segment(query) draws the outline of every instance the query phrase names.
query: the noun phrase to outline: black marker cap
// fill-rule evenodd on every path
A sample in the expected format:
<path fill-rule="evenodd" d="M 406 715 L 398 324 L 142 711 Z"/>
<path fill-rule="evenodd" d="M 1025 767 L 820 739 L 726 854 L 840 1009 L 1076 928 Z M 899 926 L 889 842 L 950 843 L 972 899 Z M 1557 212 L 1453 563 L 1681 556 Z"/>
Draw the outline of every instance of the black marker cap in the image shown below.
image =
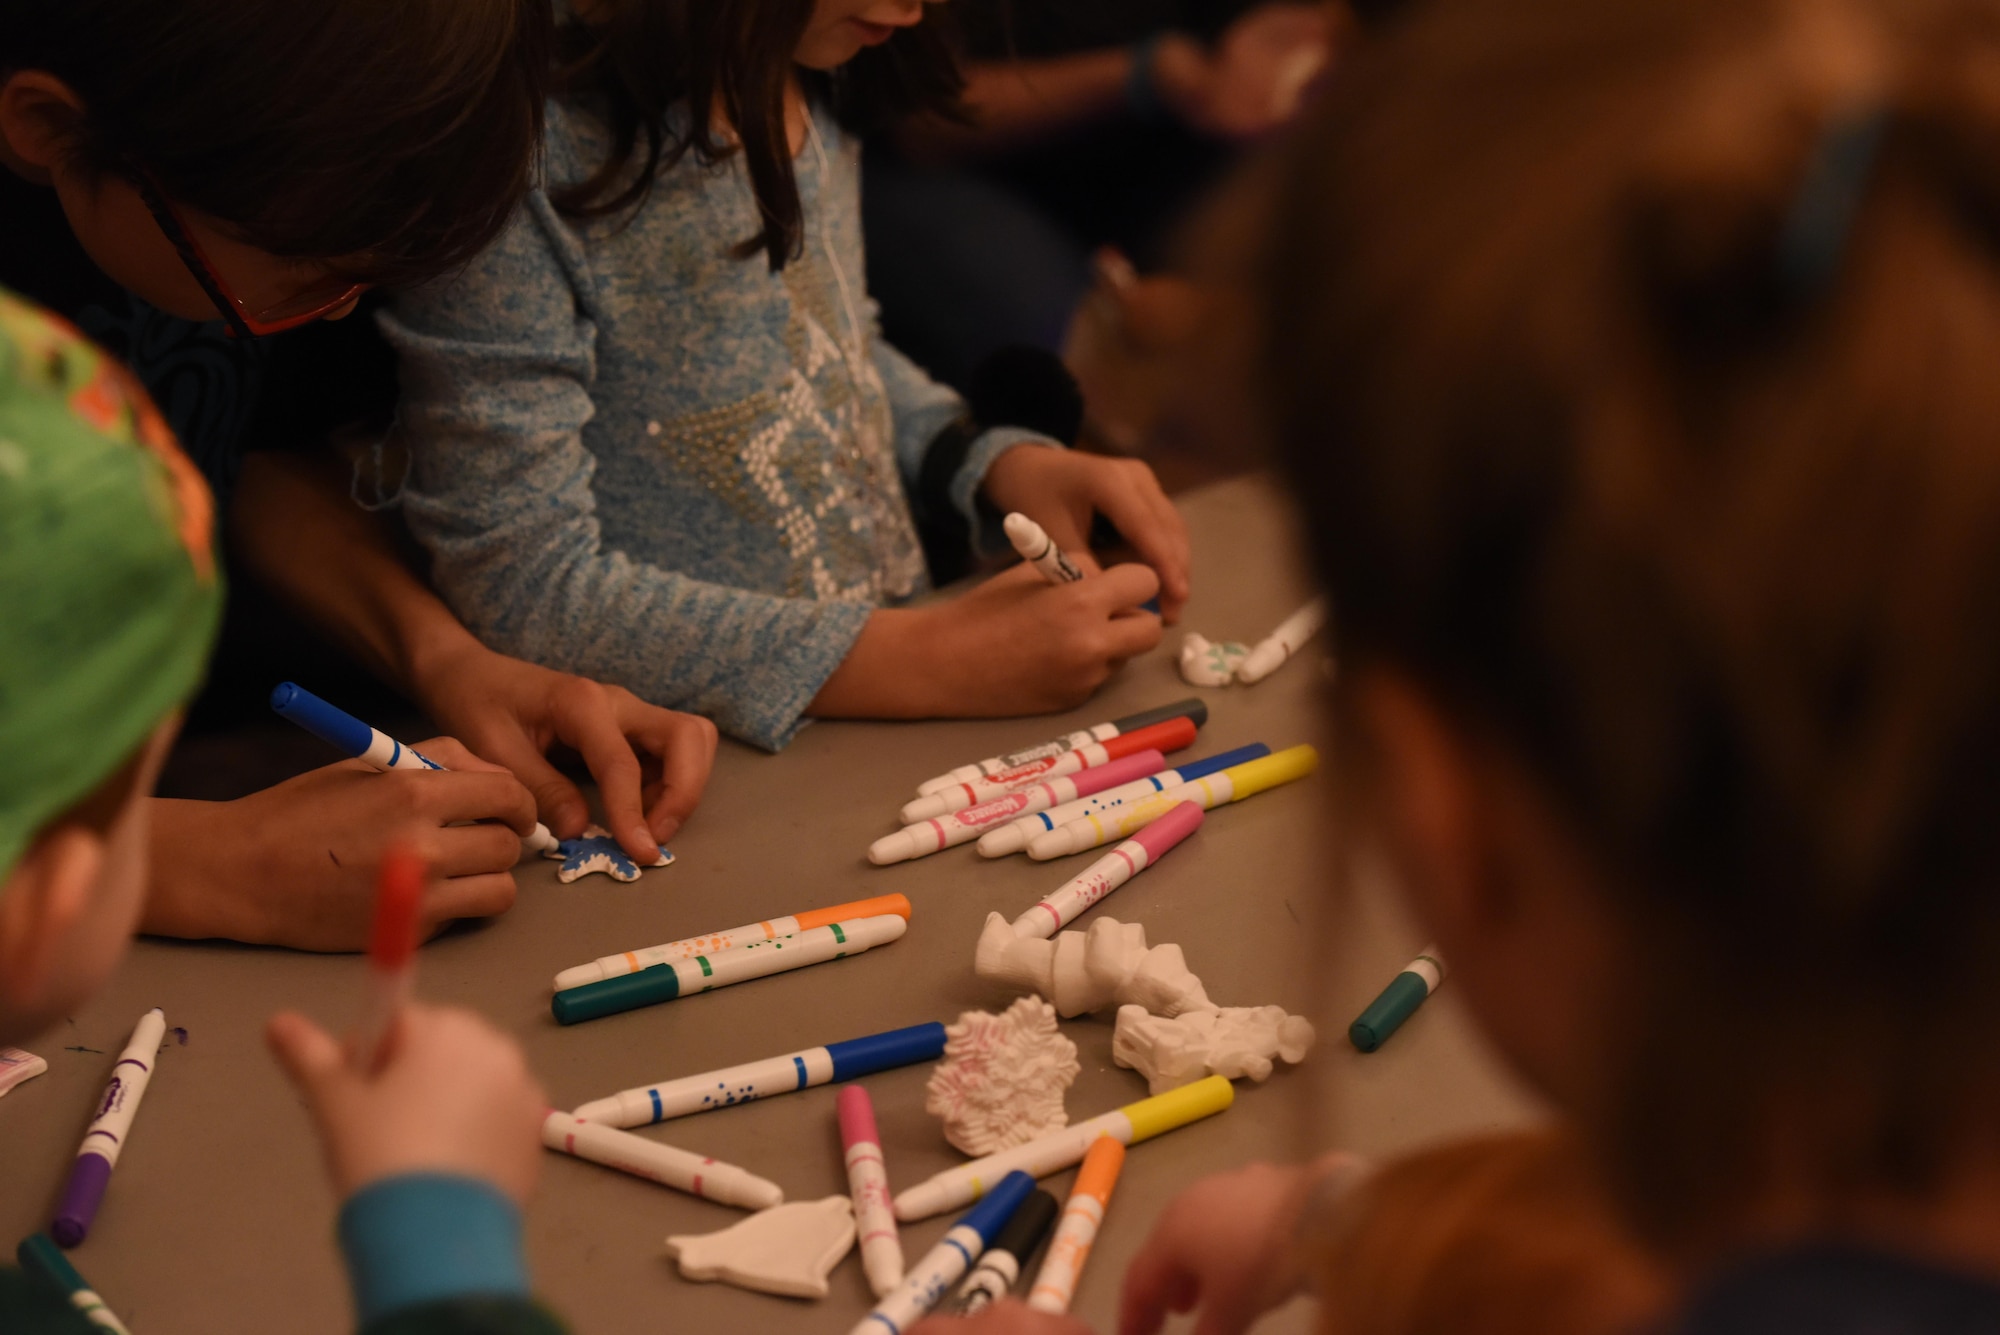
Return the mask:
<path fill-rule="evenodd" d="M 1006 1251 L 1015 1257 L 1025 1270 L 1026 1263 L 1047 1236 L 1059 1211 L 1059 1203 L 1048 1190 L 1038 1188 L 1022 1202 L 991 1244 L 990 1249 Z"/>
<path fill-rule="evenodd" d="M 1205 701 L 1196 697 L 1192 697 L 1111 721 L 1121 734 L 1128 733 L 1140 728 L 1180 717 L 1188 717 L 1198 729 L 1205 724 L 1208 718 L 1208 708 Z"/>

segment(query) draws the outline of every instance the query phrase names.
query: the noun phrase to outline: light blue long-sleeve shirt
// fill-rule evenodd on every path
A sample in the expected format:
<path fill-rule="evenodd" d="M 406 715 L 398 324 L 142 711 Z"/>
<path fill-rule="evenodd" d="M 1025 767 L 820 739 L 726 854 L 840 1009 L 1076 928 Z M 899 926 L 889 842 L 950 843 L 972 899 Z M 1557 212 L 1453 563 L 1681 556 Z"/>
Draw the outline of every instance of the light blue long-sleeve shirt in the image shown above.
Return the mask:
<path fill-rule="evenodd" d="M 412 459 L 403 502 L 410 527 L 432 556 L 432 580 L 468 627 L 494 649 L 627 688 L 656 703 L 710 715 L 726 733 L 774 750 L 795 736 L 804 710 L 853 645 L 872 610 L 919 594 L 929 583 L 908 497 L 936 434 L 964 412 L 962 401 L 883 341 L 864 287 L 857 144 L 816 111 L 815 136 L 795 162 L 805 219 L 805 253 L 774 276 L 761 254 L 738 260 L 729 251 L 758 230 L 754 197 L 739 157 L 706 166 L 690 156 L 659 177 L 645 203 L 630 215 L 584 223 L 561 217 L 538 189 L 495 245 L 462 272 L 397 298 L 381 325 L 400 355 L 403 388 L 395 432 Z M 604 159 L 606 136 L 594 118 L 551 103 L 546 174 L 553 183 L 580 179 Z M 950 484 L 952 505 L 978 528 L 973 499 L 991 461 L 1014 444 L 1052 441 L 1003 427 L 979 436 Z"/>

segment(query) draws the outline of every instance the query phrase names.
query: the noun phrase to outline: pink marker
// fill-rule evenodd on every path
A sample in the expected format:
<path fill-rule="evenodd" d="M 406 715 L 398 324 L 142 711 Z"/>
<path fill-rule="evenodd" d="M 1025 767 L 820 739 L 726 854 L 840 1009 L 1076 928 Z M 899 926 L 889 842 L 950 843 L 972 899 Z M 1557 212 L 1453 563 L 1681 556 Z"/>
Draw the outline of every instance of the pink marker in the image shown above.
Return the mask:
<path fill-rule="evenodd" d="M 1106 896 L 1148 867 L 1201 826 L 1206 815 L 1202 807 L 1193 802 L 1179 802 L 1150 824 L 1016 919 L 1012 925 L 1016 936 L 1047 939 Z"/>
<path fill-rule="evenodd" d="M 422 859 L 409 846 L 397 844 L 386 850 L 378 875 L 376 900 L 368 947 L 370 985 L 365 1007 L 352 1039 L 353 1058 L 367 1073 L 379 1070 L 396 1017 L 409 997 L 417 939 L 418 916 L 428 871 Z"/>
<path fill-rule="evenodd" d="M 904 1276 L 904 1260 L 871 1101 L 864 1087 L 851 1083 L 842 1086 L 837 1097 L 837 1109 L 862 1260 L 869 1286 L 878 1299 L 897 1289 Z"/>
<path fill-rule="evenodd" d="M 881 866 L 922 856 L 967 842 L 1000 824 L 1140 779 L 1165 769 L 1165 757 L 1158 749 L 1148 749 L 1099 765 L 1006 792 L 979 803 L 925 819 L 876 841 L 869 850 L 869 861 Z"/>
<path fill-rule="evenodd" d="M 991 800 L 1016 788 L 1042 780 L 1065 776 L 1149 749 L 1170 753 L 1192 744 L 1198 732 L 1194 720 L 1182 715 L 1098 742 L 1091 743 L 978 778 L 952 784 L 905 804 L 900 814 L 907 825 Z"/>

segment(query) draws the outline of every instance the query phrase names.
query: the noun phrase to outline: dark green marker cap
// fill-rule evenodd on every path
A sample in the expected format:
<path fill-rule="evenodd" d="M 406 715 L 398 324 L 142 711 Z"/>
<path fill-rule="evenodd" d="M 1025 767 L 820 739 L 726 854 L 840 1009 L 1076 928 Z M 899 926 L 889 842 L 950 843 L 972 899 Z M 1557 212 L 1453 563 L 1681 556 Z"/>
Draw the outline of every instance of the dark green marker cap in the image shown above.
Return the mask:
<path fill-rule="evenodd" d="M 1429 994 L 1428 984 L 1420 974 L 1406 970 L 1398 975 L 1350 1026 L 1349 1035 L 1354 1047 L 1363 1053 L 1375 1051 L 1413 1014 Z"/>
<path fill-rule="evenodd" d="M 567 1025 L 675 999 L 680 995 L 679 976 L 672 964 L 662 963 L 638 971 L 556 992 L 551 1003 L 552 1014 L 558 1023 Z"/>

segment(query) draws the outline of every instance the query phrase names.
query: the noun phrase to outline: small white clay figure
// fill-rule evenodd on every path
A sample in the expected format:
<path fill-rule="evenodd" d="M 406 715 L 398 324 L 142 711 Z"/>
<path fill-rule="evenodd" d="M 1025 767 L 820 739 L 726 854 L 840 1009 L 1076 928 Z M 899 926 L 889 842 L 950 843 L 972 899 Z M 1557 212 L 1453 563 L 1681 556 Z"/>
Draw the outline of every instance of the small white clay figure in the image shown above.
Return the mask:
<path fill-rule="evenodd" d="M 1195 1010 L 1214 1009 L 1199 978 L 1189 970 L 1179 945 L 1146 946 L 1143 926 L 1104 918 L 1094 922 L 1088 932 L 1064 931 L 1051 941 L 1017 937 L 1005 917 L 990 913 L 975 953 L 975 972 L 980 978 L 1047 997 L 1061 1016 L 1068 1019 L 1115 1004 L 1136 1003 L 1159 1015 L 1172 1016 Z"/>
<path fill-rule="evenodd" d="M 1249 656 L 1249 646 L 1236 642 L 1211 642 L 1197 632 L 1189 632 L 1184 636 L 1179 653 L 1178 664 L 1181 675 L 1189 684 L 1201 687 L 1222 687 L 1233 683 L 1238 666 Z"/>
<path fill-rule="evenodd" d="M 1255 684 L 1274 672 L 1302 648 L 1319 630 L 1326 620 L 1327 606 L 1325 599 L 1315 597 L 1288 617 L 1268 636 L 1253 648 L 1235 670 L 1236 679 L 1244 685 Z"/>
<path fill-rule="evenodd" d="M 1032 992 L 1048 997 L 1053 993 L 1053 963 L 1056 946 L 1053 940 L 1019 937 L 1013 932 L 1010 921 L 998 912 L 991 912 L 984 926 L 975 952 L 975 972 L 978 977 L 1021 991 Z"/>
<path fill-rule="evenodd" d="M 1068 1124 L 1063 1096 L 1080 1071 L 1074 1043 L 1058 1032 L 1055 1008 L 1038 996 L 1021 997 L 999 1015 L 976 1011 L 963 1013 L 947 1030 L 945 1055 L 928 1080 L 926 1110 L 942 1119 L 945 1138 L 963 1153 L 979 1158 L 1024 1143 Z"/>
<path fill-rule="evenodd" d="M 1289 1015 L 1278 1006 L 1197 1010 L 1168 1019 L 1149 1014 L 1142 1005 L 1130 1004 L 1120 1007 L 1113 1039 L 1113 1058 L 1117 1065 L 1138 1071 L 1147 1078 L 1150 1092 L 1157 1095 L 1212 1074 L 1263 1082 L 1274 1070 L 1274 1057 L 1296 1065 L 1317 1041 L 1312 1025 L 1302 1017 Z"/>
<path fill-rule="evenodd" d="M 827 1276 L 853 1246 L 856 1235 L 851 1199 L 845 1195 L 779 1205 L 758 1212 L 730 1227 L 710 1234 L 673 1236 L 666 1239 L 667 1253 L 677 1259 L 682 1276 L 695 1281 L 718 1280 L 751 1290 L 791 1297 L 822 1298 L 828 1294 Z"/>
<path fill-rule="evenodd" d="M 556 875 L 560 883 L 568 884 L 592 873 L 604 874 L 617 882 L 632 882 L 641 878 L 641 866 L 635 863 L 605 828 L 591 824 L 578 838 L 561 841 L 542 855 L 546 858 L 563 862 Z M 665 867 L 674 861 L 674 855 L 662 844 L 658 860 L 646 865 L 652 867 Z"/>

